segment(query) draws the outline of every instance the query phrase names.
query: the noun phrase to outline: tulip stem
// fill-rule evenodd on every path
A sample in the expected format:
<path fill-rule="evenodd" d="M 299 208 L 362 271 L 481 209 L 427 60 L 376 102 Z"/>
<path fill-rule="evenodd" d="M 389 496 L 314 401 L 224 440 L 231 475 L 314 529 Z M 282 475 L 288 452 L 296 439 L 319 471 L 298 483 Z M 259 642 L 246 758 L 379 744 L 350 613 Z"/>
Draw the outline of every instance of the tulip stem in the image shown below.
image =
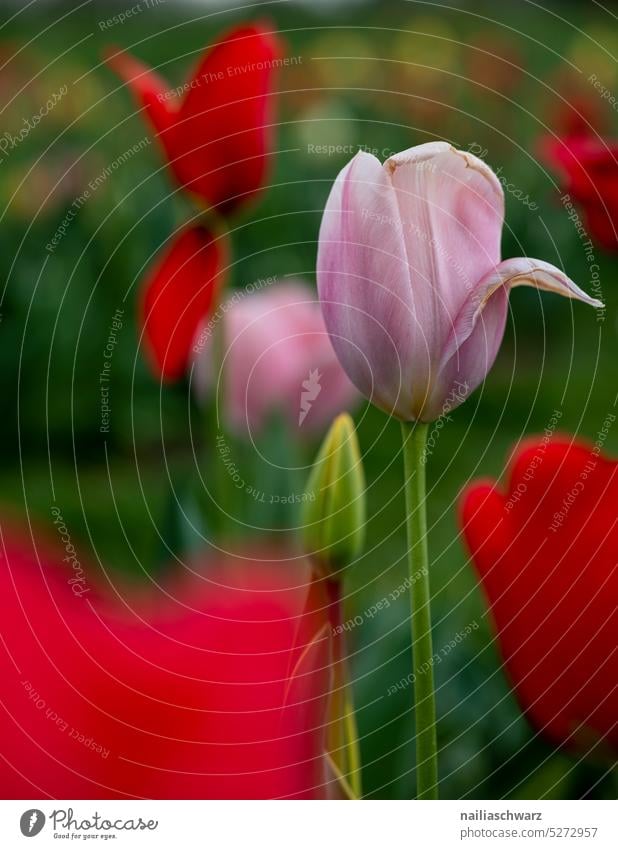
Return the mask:
<path fill-rule="evenodd" d="M 413 424 L 402 422 L 402 428 L 405 486 L 411 614 L 413 674 L 415 705 L 417 799 L 438 799 L 438 788 L 436 717 L 433 666 L 427 536 L 425 464 L 425 450 L 428 424 L 418 422 Z"/>
<path fill-rule="evenodd" d="M 345 723 L 347 746 L 347 751 L 350 785 L 356 799 L 362 798 L 362 769 L 361 762 L 358 729 L 354 708 L 350 694 L 351 684 L 347 682 L 347 691 L 344 703 L 345 717 Z"/>
<path fill-rule="evenodd" d="M 333 687 L 331 705 L 334 712 L 334 721 L 330 728 L 327 743 L 333 761 L 349 785 L 355 799 L 362 798 L 362 771 L 358 730 L 353 702 L 352 685 L 350 678 L 345 638 L 342 630 L 337 630 L 333 645 L 334 663 Z M 341 585 L 339 580 L 326 578 L 326 587 L 329 600 L 329 615 L 333 629 L 340 627 L 343 620 L 343 608 L 341 594 Z"/>
<path fill-rule="evenodd" d="M 225 355 L 225 345 L 224 322 L 221 317 L 212 330 L 212 363 L 215 391 L 212 399 L 211 418 L 211 432 L 210 437 L 212 441 L 211 456 L 215 459 L 211 467 L 213 471 L 213 480 L 208 483 L 214 489 L 213 500 L 215 511 L 218 515 L 218 528 L 220 537 L 225 539 L 228 528 L 228 479 L 220 446 L 224 445 L 224 451 L 229 450 L 225 425 L 225 400 L 224 395 L 225 389 L 223 360 Z"/>

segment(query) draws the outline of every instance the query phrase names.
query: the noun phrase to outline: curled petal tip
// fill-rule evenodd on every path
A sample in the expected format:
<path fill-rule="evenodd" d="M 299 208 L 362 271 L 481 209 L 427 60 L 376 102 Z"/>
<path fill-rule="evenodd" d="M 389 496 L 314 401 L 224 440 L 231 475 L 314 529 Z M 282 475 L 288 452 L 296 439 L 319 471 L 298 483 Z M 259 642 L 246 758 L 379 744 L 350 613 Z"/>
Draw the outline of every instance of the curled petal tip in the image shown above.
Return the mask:
<path fill-rule="evenodd" d="M 485 280 L 491 289 L 490 282 L 493 278 L 496 288 L 503 284 L 512 287 L 522 285 L 535 287 L 542 290 L 580 301 L 596 308 L 604 308 L 603 303 L 599 300 L 591 297 L 558 268 L 544 261 L 530 258 L 514 258 L 503 261 Z"/>

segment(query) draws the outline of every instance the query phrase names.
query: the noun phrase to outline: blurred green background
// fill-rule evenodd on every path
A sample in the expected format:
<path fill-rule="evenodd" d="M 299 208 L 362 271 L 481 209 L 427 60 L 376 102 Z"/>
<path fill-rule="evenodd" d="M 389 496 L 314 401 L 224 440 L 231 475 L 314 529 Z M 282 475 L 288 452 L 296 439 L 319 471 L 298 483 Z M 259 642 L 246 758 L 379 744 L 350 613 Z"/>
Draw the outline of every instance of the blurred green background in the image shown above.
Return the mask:
<path fill-rule="evenodd" d="M 131 3 L 49 4 L 3 8 L 0 19 L 0 133 L 15 134 L 52 94 L 67 85 L 69 91 L 38 127 L 3 155 L 0 164 L 1 369 L 0 488 L 4 516 L 29 517 L 42 529 L 51 529 L 50 505 L 57 503 L 83 558 L 138 579 L 158 568 L 169 484 L 190 475 L 194 459 L 189 443 L 186 397 L 182 389 L 160 388 L 140 356 L 134 312 L 141 275 L 154 254 L 191 211 L 166 174 L 155 144 L 148 145 L 107 177 L 77 212 L 53 254 L 44 248 L 88 184 L 148 133 L 127 92 L 101 63 L 101 49 L 109 43 L 127 47 L 178 86 L 206 45 L 242 15 L 211 4 L 180 5 L 168 0 L 109 28 L 100 24 Z M 235 224 L 232 286 L 241 287 L 260 277 L 298 275 L 314 280 L 316 241 L 321 212 L 332 181 L 350 156 L 312 154 L 313 145 L 363 145 L 387 153 L 440 137 L 482 156 L 510 185 L 502 254 L 537 256 L 563 267 L 589 292 L 591 283 L 584 249 L 560 201 L 556 183 L 539 158 L 539 139 L 572 117 L 565 102 L 583 104 L 600 130 L 613 132 L 617 117 L 586 80 L 593 72 L 610 90 L 618 91 L 616 20 L 594 3 L 463 3 L 452 9 L 423 2 L 303 5 L 281 2 L 246 8 L 241 18 L 266 17 L 283 33 L 289 55 L 300 60 L 279 72 L 279 126 L 270 187 L 258 205 Z M 428 467 L 430 540 L 436 649 L 475 622 L 479 625 L 436 667 L 443 797 L 456 798 L 614 797 L 615 791 L 603 768 L 555 751 L 536 736 L 521 715 L 500 666 L 483 599 L 461 543 L 456 520 L 456 498 L 467 481 L 482 475 L 501 476 L 512 448 L 524 435 L 543 431 L 556 408 L 562 411 L 561 428 L 594 439 L 616 393 L 616 260 L 596 248 L 606 315 L 600 323 L 592 310 L 527 289 L 514 292 L 506 337 L 496 364 L 485 383 L 443 428 Z M 410 669 L 408 611 L 406 596 L 350 632 L 367 796 L 402 798 L 414 793 L 411 692 L 386 693 Z M 346 580 L 346 615 L 354 618 L 405 580 L 402 476 L 398 426 L 374 409 L 362 407 L 356 413 L 368 482 L 369 514 L 367 553 Z M 112 362 L 110 434 L 100 434 L 99 374 L 111 319 L 118 308 L 125 310 Z M 605 448 L 618 452 L 618 435 L 610 430 Z M 299 450 L 307 463 L 317 446 L 305 443 Z"/>

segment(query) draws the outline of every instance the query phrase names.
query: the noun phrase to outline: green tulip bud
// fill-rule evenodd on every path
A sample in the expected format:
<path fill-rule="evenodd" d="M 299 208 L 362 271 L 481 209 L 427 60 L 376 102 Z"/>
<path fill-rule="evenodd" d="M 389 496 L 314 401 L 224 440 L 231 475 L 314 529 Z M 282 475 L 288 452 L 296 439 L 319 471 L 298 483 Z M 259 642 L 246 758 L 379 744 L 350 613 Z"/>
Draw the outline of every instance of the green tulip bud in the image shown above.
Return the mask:
<path fill-rule="evenodd" d="M 328 572 L 345 566 L 360 554 L 364 540 L 365 514 L 365 479 L 357 436 L 351 416 L 344 413 L 336 418 L 323 442 L 309 477 L 306 490 L 313 498 L 303 504 L 302 531 L 304 547 L 307 553 Z"/>

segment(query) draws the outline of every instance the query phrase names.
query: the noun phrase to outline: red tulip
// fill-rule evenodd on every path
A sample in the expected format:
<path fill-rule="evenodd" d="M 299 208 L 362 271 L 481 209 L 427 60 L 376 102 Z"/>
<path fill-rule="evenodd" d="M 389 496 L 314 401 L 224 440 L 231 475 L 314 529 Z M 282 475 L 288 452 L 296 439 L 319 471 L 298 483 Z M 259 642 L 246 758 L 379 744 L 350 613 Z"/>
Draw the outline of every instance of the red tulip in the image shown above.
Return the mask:
<path fill-rule="evenodd" d="M 274 562 L 272 552 L 261 559 L 223 558 L 205 564 L 189 579 L 163 589 L 156 598 L 111 601 L 92 587 L 74 561 L 59 565 L 60 557 L 38 552 L 5 535 L 0 564 L 0 742 L 0 791 L 3 798 L 262 798 L 281 797 L 312 798 L 325 796 L 324 723 L 330 683 L 329 630 L 320 587 L 310 583 L 309 566 L 301 561 Z"/>
<path fill-rule="evenodd" d="M 504 489 L 492 482 L 476 482 L 462 495 L 461 512 L 464 535 L 487 596 L 507 671 L 520 702 L 531 721 L 555 743 L 594 749 L 598 753 L 618 750 L 618 572 L 615 559 L 618 546 L 618 463 L 602 457 L 598 447 L 572 441 L 569 437 L 533 440 L 517 450 Z M 612 422 L 609 418 L 600 439 Z"/>
<path fill-rule="evenodd" d="M 544 142 L 542 151 L 549 163 L 562 173 L 564 182 L 563 190 L 582 210 L 586 229 L 597 244 L 607 250 L 613 251 L 618 250 L 618 159 L 618 141 L 595 136 L 578 134 L 574 136 Z"/>
<path fill-rule="evenodd" d="M 172 171 L 179 184 L 222 212 L 231 213 L 244 204 L 262 188 L 267 170 L 273 114 L 272 73 L 278 63 L 279 45 L 273 33 L 263 26 L 243 25 L 232 30 L 215 44 L 202 58 L 191 78 L 176 90 L 150 69 L 126 52 L 108 51 L 106 58 L 111 67 L 129 86 L 138 104 L 144 109 L 162 145 Z"/>
<path fill-rule="evenodd" d="M 157 261 L 143 289 L 142 317 L 147 348 L 155 371 L 165 379 L 172 380 L 180 378 L 187 370 L 192 353 L 192 344 L 202 322 L 208 314 L 223 283 L 227 256 L 226 237 L 214 234 L 203 225 L 186 228 Z"/>

